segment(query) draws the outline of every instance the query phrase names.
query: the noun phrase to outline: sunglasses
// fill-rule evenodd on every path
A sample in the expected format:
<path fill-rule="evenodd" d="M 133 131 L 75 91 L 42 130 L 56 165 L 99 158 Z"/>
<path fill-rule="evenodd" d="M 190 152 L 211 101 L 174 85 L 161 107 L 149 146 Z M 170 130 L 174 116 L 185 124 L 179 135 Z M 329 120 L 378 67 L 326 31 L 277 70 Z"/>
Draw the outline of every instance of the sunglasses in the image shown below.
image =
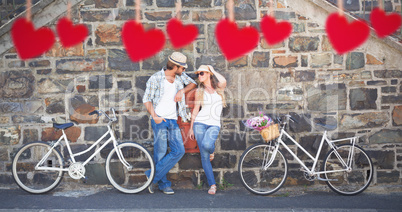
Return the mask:
<path fill-rule="evenodd" d="M 199 76 L 203 76 L 206 72 L 201 72 L 197 74 L 197 78 Z"/>

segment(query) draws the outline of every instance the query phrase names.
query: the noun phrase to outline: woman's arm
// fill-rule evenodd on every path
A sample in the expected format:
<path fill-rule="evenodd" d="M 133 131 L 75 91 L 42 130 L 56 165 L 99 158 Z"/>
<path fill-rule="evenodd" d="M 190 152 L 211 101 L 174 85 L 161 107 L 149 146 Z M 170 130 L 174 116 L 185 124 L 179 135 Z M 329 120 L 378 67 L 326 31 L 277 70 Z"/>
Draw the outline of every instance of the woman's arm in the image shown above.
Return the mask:
<path fill-rule="evenodd" d="M 217 86 L 222 89 L 224 89 L 226 86 L 226 80 L 224 76 L 217 72 L 216 72 L 212 66 L 208 65 L 209 68 L 211 72 L 215 75 L 218 80 L 219 81 Z"/>

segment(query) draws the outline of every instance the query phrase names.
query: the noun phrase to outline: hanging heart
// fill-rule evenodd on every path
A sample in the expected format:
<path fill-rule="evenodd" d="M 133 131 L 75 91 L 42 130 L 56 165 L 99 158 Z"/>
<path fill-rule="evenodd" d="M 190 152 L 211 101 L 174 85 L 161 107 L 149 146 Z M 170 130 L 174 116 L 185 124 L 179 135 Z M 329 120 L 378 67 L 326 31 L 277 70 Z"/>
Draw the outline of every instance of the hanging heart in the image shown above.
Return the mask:
<path fill-rule="evenodd" d="M 53 45 L 55 41 L 55 37 L 54 34 L 50 28 L 45 28 L 45 27 L 35 30 L 33 23 L 24 18 L 19 18 L 21 19 L 16 20 L 13 25 L 11 31 L 12 39 L 17 52 L 19 56 L 22 60 L 33 58 L 39 56 L 49 50 Z"/>
<path fill-rule="evenodd" d="M 223 54 L 227 60 L 232 60 L 242 56 L 250 51 L 255 48 L 258 44 L 259 38 L 259 34 L 257 30 L 251 26 L 242 28 L 243 29 L 238 29 L 237 24 L 233 22 L 228 19 L 222 19 L 217 25 L 215 31 L 218 44 Z"/>
<path fill-rule="evenodd" d="M 375 8 L 372 12 L 370 16 L 371 23 L 377 34 L 379 38 L 383 38 L 390 35 L 396 31 L 398 30 L 401 25 L 401 17 L 400 15 L 395 13 L 387 15 L 384 10 L 383 10 L 379 8 Z"/>
<path fill-rule="evenodd" d="M 197 37 L 198 33 L 198 28 L 194 25 L 183 25 L 181 21 L 175 18 L 172 19 L 171 18 L 167 24 L 167 32 L 170 39 L 174 48 L 178 49 L 187 45 L 194 41 Z"/>
<path fill-rule="evenodd" d="M 84 41 L 88 34 L 88 30 L 86 26 L 83 24 L 79 24 L 74 26 L 72 22 L 67 17 L 63 17 L 65 18 L 60 19 L 57 24 L 57 32 L 59 36 L 61 44 L 66 48 L 74 46 Z"/>
<path fill-rule="evenodd" d="M 290 36 L 292 31 L 292 25 L 288 22 L 284 21 L 280 22 L 277 22 L 275 18 L 271 16 L 265 16 L 262 20 L 260 24 L 261 28 L 262 31 L 265 39 L 269 45 L 274 45 L 282 41 Z"/>
<path fill-rule="evenodd" d="M 329 39 L 332 45 L 338 54 L 343 54 L 353 50 L 365 42 L 369 37 L 370 30 L 367 24 L 361 21 L 354 21 L 350 23 L 347 21 L 346 17 L 339 15 L 339 13 L 333 13 L 327 18 L 326 25 L 326 31 Z"/>
<path fill-rule="evenodd" d="M 165 37 L 162 31 L 158 29 L 153 29 L 145 31 L 142 24 L 132 20 L 133 21 L 128 21 L 123 25 L 122 32 L 122 40 L 127 52 L 129 56 L 132 61 L 137 62 L 148 58 L 154 55 L 160 51 L 163 47 L 165 43 Z"/>

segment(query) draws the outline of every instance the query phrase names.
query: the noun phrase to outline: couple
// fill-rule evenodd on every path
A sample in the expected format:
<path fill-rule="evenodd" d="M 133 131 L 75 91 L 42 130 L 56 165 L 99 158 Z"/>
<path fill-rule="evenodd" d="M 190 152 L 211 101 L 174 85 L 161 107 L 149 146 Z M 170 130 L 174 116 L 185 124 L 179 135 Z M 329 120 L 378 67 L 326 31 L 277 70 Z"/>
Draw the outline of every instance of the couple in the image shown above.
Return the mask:
<path fill-rule="evenodd" d="M 195 88 L 198 84 L 184 72 L 187 67 L 186 61 L 187 57 L 179 52 L 174 52 L 168 58 L 167 67 L 152 75 L 146 84 L 146 90 L 143 97 L 143 102 L 151 116 L 151 125 L 153 130 L 154 140 L 155 177 L 152 183 L 149 187 L 149 192 L 153 193 L 157 186 L 162 191 L 166 194 L 175 194 L 171 187 L 171 182 L 167 179 L 166 175 L 184 155 L 185 151 L 180 129 L 177 123 L 178 114 L 185 123 L 188 119 L 185 106 L 185 93 Z M 195 106 L 191 118 L 191 127 L 189 131 L 191 138 L 195 138 L 200 149 L 202 165 L 208 180 L 210 187 L 208 194 L 216 194 L 216 184 L 212 169 L 211 161 L 214 156 L 215 142 L 218 136 L 220 128 L 220 116 L 222 111 L 222 107 L 225 105 L 224 90 L 226 86 L 226 79 L 220 74 L 215 71 L 212 66 L 201 65 L 195 73 L 197 74 L 199 83 L 195 98 Z M 151 170 L 147 170 L 146 175 L 149 176 Z M 169 144 L 170 151 L 167 155 L 167 148 Z M 215 76 L 218 82 L 212 77 Z"/>

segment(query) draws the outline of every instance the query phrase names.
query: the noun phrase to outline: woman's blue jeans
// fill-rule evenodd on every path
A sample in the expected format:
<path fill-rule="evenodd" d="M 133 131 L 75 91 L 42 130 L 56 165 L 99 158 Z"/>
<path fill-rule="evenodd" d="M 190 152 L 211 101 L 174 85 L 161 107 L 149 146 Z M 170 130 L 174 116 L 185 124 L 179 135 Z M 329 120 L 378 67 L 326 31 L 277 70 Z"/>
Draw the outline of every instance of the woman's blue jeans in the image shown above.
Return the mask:
<path fill-rule="evenodd" d="M 216 184 L 214 176 L 210 159 L 210 154 L 214 153 L 215 147 L 215 143 L 217 139 L 219 134 L 220 128 L 219 126 L 213 126 L 204 124 L 197 122 L 195 122 L 193 126 L 194 133 L 198 146 L 200 150 L 202 166 L 203 168 L 208 181 L 209 186 Z"/>
<path fill-rule="evenodd" d="M 152 118 L 151 125 L 153 130 L 154 138 L 154 153 L 155 171 L 155 175 L 153 183 L 159 183 L 159 189 L 162 190 L 167 187 L 171 187 L 171 182 L 167 179 L 166 175 L 185 154 L 185 150 L 180 129 L 177 123 L 177 120 L 171 119 L 166 119 L 159 124 L 156 124 Z M 168 144 L 170 148 L 170 152 L 167 154 Z M 150 171 L 149 169 L 145 174 L 149 175 Z"/>

